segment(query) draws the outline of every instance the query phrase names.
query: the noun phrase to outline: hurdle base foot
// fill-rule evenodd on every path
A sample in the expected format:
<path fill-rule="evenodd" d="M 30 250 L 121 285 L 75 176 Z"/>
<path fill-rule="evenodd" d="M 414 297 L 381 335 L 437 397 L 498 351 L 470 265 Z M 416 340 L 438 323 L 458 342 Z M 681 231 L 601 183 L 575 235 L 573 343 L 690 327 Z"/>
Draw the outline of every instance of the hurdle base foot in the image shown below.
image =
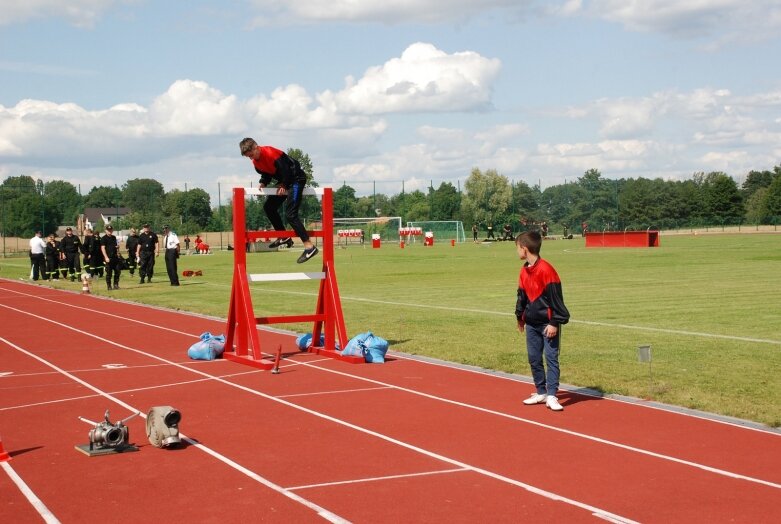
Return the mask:
<path fill-rule="evenodd" d="M 264 370 L 272 370 L 274 367 L 274 363 L 262 360 L 256 360 L 250 356 L 238 355 L 234 352 L 229 352 L 227 351 L 222 354 L 224 359 L 250 366 Z"/>
<path fill-rule="evenodd" d="M 363 356 L 343 355 L 339 352 L 334 350 L 329 350 L 323 347 L 309 347 L 308 352 L 324 356 L 338 360 L 354 364 L 365 363 L 365 360 Z"/>

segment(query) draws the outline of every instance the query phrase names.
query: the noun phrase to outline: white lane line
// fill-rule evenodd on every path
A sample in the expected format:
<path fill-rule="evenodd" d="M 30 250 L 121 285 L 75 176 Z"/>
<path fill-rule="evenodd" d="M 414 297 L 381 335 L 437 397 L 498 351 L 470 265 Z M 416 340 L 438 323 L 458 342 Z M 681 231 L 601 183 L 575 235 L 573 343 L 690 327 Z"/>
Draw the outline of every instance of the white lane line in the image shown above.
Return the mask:
<path fill-rule="evenodd" d="M 313 367 L 330 373 L 353 378 L 358 380 L 392 388 L 404 392 L 442 402 L 525 423 L 557 432 L 649 456 L 688 466 L 735 479 L 743 480 L 781 489 L 781 484 L 776 483 L 716 468 L 702 464 L 659 453 L 567 429 L 554 426 L 502 412 L 450 399 L 388 383 L 326 368 L 320 368 L 307 363 L 300 363 L 304 366 Z"/>
<path fill-rule="evenodd" d="M 557 431 L 633 451 L 655 457 L 687 465 L 713 473 L 721 474 L 730 477 L 768 485 L 772 487 L 781 488 L 781 484 L 739 474 L 678 458 L 649 451 L 585 434 L 547 425 L 505 413 L 491 410 L 477 406 L 463 403 L 390 384 L 370 380 L 359 376 L 346 373 L 341 374 L 358 380 L 367 381 L 399 389 L 418 395 L 426 396 L 433 399 L 455 404 L 519 421 Z M 727 422 L 708 418 L 704 420 L 730 425 L 742 429 L 749 429 L 776 436 L 776 433 L 768 432 L 753 428 L 749 428 Z M 342 373 L 310 365 L 314 362 L 305 362 L 301 361 L 294 364 L 308 366 L 328 372 Z M 156 327 L 157 325 L 135 320 L 133 321 L 147 326 Z M 25 294 L 17 291 L 11 291 L 33 298 L 39 298 L 34 295 Z M 638 406 L 655 409 L 660 409 L 653 406 L 634 404 Z M 325 358 L 317 361 L 329 362 L 333 360 Z M 683 413 L 682 416 L 691 416 L 695 418 L 703 418 Z M 619 402 L 621 400 L 605 399 Z"/>
<path fill-rule="evenodd" d="M 210 377 L 217 381 L 229 386 L 292 408 L 349 428 L 444 462 L 479 473 L 486 476 L 521 488 L 550 500 L 562 502 L 600 515 L 605 515 L 622 523 L 634 523 L 635 521 L 588 504 L 569 498 L 560 495 L 479 467 L 470 465 L 455 459 L 439 454 L 349 422 L 293 403 L 238 384 L 233 383 L 201 371 L 170 361 L 158 356 L 130 347 L 36 314 L 1 304 L 1 307 L 48 322 L 123 349 L 146 356 L 156 361 L 167 362 L 171 365 L 205 377 Z M 43 361 L 40 357 L 31 354 L 34 358 Z M 274 484 L 280 491 L 285 489 Z M 6 341 L 1 336 L 0 341 Z"/>
<path fill-rule="evenodd" d="M 368 482 L 381 481 L 396 479 L 416 477 L 427 476 L 458 472 L 465 472 L 470 470 L 466 468 L 453 468 L 449 469 L 405 474 L 392 475 L 342 481 L 288 487 L 285 489 L 296 490 L 309 489 L 316 488 L 350 484 L 356 484 Z"/>
<path fill-rule="evenodd" d="M 560 390 L 570 392 L 577 395 L 585 396 L 605 401 L 627 404 L 635 407 L 660 411 L 668 414 L 697 419 L 728 426 L 743 430 L 747 430 L 775 436 L 781 436 L 781 432 L 759 427 L 761 423 L 755 423 L 751 421 L 744 421 L 749 424 L 757 424 L 755 426 L 729 421 L 727 416 L 702 412 L 698 413 L 688 408 L 658 403 L 654 404 L 638 399 L 633 399 L 629 397 L 621 398 L 617 395 L 589 393 L 582 388 L 574 386 L 568 387 L 560 386 Z M 423 356 L 414 356 L 391 352 L 393 358 L 403 360 L 411 361 L 452 370 L 492 377 L 497 379 L 519 383 L 533 384 L 532 378 L 515 375 L 506 372 L 481 369 L 475 366 L 456 364 Z"/>
<path fill-rule="evenodd" d="M 73 369 L 67 371 L 74 373 L 99 372 L 116 369 L 130 369 L 132 370 L 146 368 L 163 367 L 167 367 L 167 364 L 132 365 L 105 364 L 99 368 Z M 52 375 L 58 375 L 53 371 L 36 372 L 15 374 L 11 377 L 9 372 L 8 376 L 11 378 L 28 377 Z M 219 359 L 211 361 L 181 361 L 182 365 L 186 363 L 196 365 L 215 365 L 213 364 L 228 362 L 227 360 Z M 2 373 L 0 373 L 0 378 L 7 377 Z"/>
<path fill-rule="evenodd" d="M 128 393 L 158 389 L 211 381 L 211 378 L 200 378 L 195 380 L 177 382 L 173 383 L 159 384 L 151 386 L 112 391 L 108 393 L 115 395 L 118 394 Z M 39 402 L 20 405 L 9 406 L 0 408 L 0 412 L 55 404 L 97 397 L 101 395 L 87 395 Z M 223 375 L 219 375 L 220 378 L 231 378 L 239 376 L 261 373 L 263 371 L 257 370 L 248 371 Z M 371 388 L 374 389 L 381 389 L 379 388 Z"/>
<path fill-rule="evenodd" d="M 314 392 L 283 395 L 277 395 L 276 398 L 310 397 L 315 396 L 337 394 L 352 393 L 368 391 L 373 391 L 387 389 L 392 389 L 387 386 L 379 386 L 377 387 L 373 387 L 361 388 L 338 390 Z"/>
<path fill-rule="evenodd" d="M 253 472 L 214 450 L 188 437 L 180 432 L 181 438 L 202 451 L 208 454 L 265 486 L 315 512 L 327 521 L 337 524 L 347 524 L 349 521 L 302 497 Z M 146 414 L 140 410 L 87 382 L 73 375 L 33 353 L 26 350 L 0 336 L 0 341 L 20 352 L 48 366 L 86 388 L 91 390 L 103 397 L 125 408 L 131 413 L 135 412 L 139 413 L 141 417 L 146 418 Z M 54 323 L 78 332 L 84 333 L 65 324 Z M 214 376 L 215 380 L 224 381 Z M 134 351 L 143 354 L 143 352 L 136 350 Z M 177 365 L 179 367 L 186 368 L 185 366 Z"/>
<path fill-rule="evenodd" d="M 35 494 L 10 465 L 8 462 L 0 462 L 0 465 L 17 487 L 38 513 L 45 522 L 51 524 L 57 524 L 60 522 L 56 517 L 40 499 Z"/>

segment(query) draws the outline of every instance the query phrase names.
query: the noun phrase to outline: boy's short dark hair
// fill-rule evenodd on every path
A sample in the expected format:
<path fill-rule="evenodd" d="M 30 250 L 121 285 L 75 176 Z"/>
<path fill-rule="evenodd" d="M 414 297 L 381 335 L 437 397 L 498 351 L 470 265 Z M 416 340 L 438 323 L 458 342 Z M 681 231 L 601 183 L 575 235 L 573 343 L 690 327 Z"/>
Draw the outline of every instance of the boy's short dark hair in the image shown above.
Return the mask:
<path fill-rule="evenodd" d="M 242 155 L 245 155 L 258 145 L 253 138 L 245 137 L 247 138 L 242 139 L 240 143 L 240 151 Z"/>
<path fill-rule="evenodd" d="M 518 234 L 515 240 L 517 245 L 525 247 L 532 255 L 538 255 L 540 251 L 542 243 L 542 237 L 538 231 L 529 231 Z"/>

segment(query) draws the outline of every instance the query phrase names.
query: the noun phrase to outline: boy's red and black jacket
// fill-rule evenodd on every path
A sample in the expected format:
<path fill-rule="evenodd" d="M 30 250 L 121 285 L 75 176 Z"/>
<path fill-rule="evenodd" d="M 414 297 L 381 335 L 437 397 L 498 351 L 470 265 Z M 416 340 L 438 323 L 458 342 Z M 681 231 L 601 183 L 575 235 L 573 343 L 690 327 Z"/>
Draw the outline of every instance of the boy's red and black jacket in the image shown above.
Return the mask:
<path fill-rule="evenodd" d="M 539 258 L 534 265 L 525 264 L 522 268 L 520 273 L 515 314 L 518 320 L 533 325 L 549 324 L 555 326 L 566 324 L 569 320 L 570 315 L 564 303 L 560 278 L 554 268 L 546 261 Z"/>
<path fill-rule="evenodd" d="M 306 182 L 306 175 L 297 160 L 290 157 L 282 151 L 271 146 L 259 146 L 260 154 L 258 159 L 253 159 L 253 164 L 257 173 L 261 175 L 260 183 L 268 185 L 273 177 L 281 185 L 288 189 L 292 186 L 294 182 Z"/>

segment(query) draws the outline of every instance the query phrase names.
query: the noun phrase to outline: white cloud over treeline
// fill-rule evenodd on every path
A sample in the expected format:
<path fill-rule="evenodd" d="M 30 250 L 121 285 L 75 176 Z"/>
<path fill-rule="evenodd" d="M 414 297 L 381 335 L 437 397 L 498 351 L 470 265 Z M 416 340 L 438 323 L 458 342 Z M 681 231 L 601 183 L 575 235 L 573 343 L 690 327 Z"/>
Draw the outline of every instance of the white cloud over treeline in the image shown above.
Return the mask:
<path fill-rule="evenodd" d="M 39 100 L 23 100 L 11 107 L 0 106 L 0 159 L 57 157 L 75 162 L 81 152 L 92 163 L 107 150 L 114 149 L 114 154 L 104 156 L 107 161 L 126 151 L 132 155 L 136 148 L 127 146 L 129 142 L 152 142 L 160 139 L 197 136 L 239 135 L 250 130 L 356 130 L 374 135 L 382 133 L 386 128 L 382 116 L 393 113 L 457 112 L 486 110 L 490 105 L 492 88 L 501 66 L 499 60 L 483 57 L 473 52 L 457 52 L 449 54 L 428 43 L 411 44 L 399 57 L 368 69 L 359 79 L 347 78 L 343 89 L 311 94 L 298 84 L 279 87 L 269 94 L 261 94 L 242 100 L 202 81 L 189 79 L 177 80 L 147 107 L 134 103 L 121 103 L 103 110 L 89 110 L 72 103 L 57 103 Z"/>

